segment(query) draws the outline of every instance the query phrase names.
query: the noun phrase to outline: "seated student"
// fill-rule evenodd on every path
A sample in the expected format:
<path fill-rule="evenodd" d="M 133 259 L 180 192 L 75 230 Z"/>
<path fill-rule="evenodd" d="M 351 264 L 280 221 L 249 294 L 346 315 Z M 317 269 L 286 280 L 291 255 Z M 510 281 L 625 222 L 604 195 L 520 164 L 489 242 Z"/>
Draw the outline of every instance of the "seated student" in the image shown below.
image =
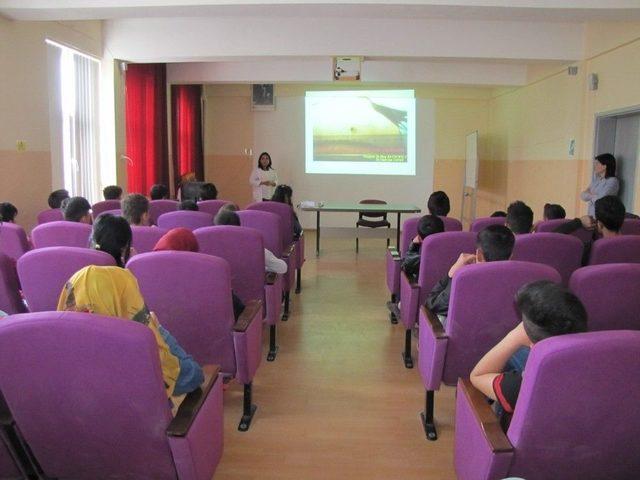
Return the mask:
<path fill-rule="evenodd" d="M 69 221 L 90 224 L 92 223 L 91 210 L 91 206 L 87 200 L 83 197 L 73 197 L 64 200 L 61 207 L 63 211 L 64 220 Z"/>
<path fill-rule="evenodd" d="M 587 266 L 593 242 L 600 238 L 607 238 L 621 235 L 620 231 L 624 222 L 625 216 L 625 206 L 617 196 L 609 195 L 596 200 L 594 205 L 595 213 L 595 219 L 587 215 L 580 218 L 576 218 L 556 228 L 553 232 L 568 234 L 582 227 L 593 231 L 593 235 L 592 239 L 585 243 L 583 251 L 582 264 Z"/>
<path fill-rule="evenodd" d="M 98 218 L 93 229 L 92 239 L 94 247 L 113 256 L 119 266 L 87 266 L 75 273 L 63 288 L 56 310 L 77 311 L 111 316 L 138 322 L 149 327 L 153 333 L 158 347 L 163 378 L 167 393 L 173 404 L 174 413 L 186 394 L 198 388 L 204 379 L 203 371 L 196 361 L 182 349 L 175 339 L 159 322 L 155 314 L 149 311 L 140 292 L 137 281 L 131 272 L 123 268 L 128 258 L 132 235 L 130 226 L 124 218 L 106 214 Z"/>
<path fill-rule="evenodd" d="M 52 191 L 48 198 L 48 204 L 51 209 L 57 209 L 61 208 L 61 205 L 64 200 L 69 198 L 69 194 L 67 190 L 63 189 Z"/>
<path fill-rule="evenodd" d="M 515 201 L 508 206 L 505 224 L 515 234 L 526 234 L 532 232 L 533 220 L 533 210 L 522 201 Z"/>
<path fill-rule="evenodd" d="M 105 187 L 103 190 L 103 196 L 105 200 L 120 200 L 123 192 L 122 188 L 116 185 L 112 185 Z"/>
<path fill-rule="evenodd" d="M 265 248 L 264 250 L 265 260 L 265 271 L 274 273 L 283 274 L 287 272 L 287 265 L 285 261 L 276 257 L 272 252 Z M 236 212 L 224 209 L 220 209 L 214 219 L 214 225 L 224 225 L 241 226 L 240 218 Z"/>
<path fill-rule="evenodd" d="M 516 295 L 516 303 L 522 319 L 521 323 L 509 333 L 479 361 L 470 374 L 470 380 L 474 386 L 488 397 L 498 402 L 503 429 L 507 430 L 519 393 L 523 375 L 522 371 L 505 370 L 505 366 L 514 353 L 523 347 L 535 348 L 536 343 L 546 338 L 559 335 L 585 332 L 587 328 L 587 313 L 579 299 L 567 289 L 555 283 L 543 280 L 530 283 L 522 287 Z"/>
<path fill-rule="evenodd" d="M 203 201 L 208 200 L 213 200 L 217 199 L 218 192 L 214 184 L 210 183 L 206 183 L 200 186 L 199 200 Z"/>
<path fill-rule="evenodd" d="M 18 212 L 17 208 L 12 204 L 8 202 L 2 202 L 0 205 L 0 221 L 12 223 L 15 223 L 15 217 L 17 216 Z"/>
<path fill-rule="evenodd" d="M 491 218 L 502 217 L 506 217 L 507 215 L 507 213 L 503 211 L 494 211 L 490 216 Z"/>
<path fill-rule="evenodd" d="M 402 261 L 401 268 L 410 278 L 417 279 L 419 271 L 422 241 L 428 236 L 432 234 L 444 232 L 444 223 L 438 216 L 432 214 L 428 215 L 424 215 L 419 221 L 417 230 L 418 234 L 412 241 Z"/>
<path fill-rule="evenodd" d="M 196 202 L 192 200 L 181 200 L 183 201 L 179 202 L 177 206 L 177 210 L 195 211 L 199 211 L 199 208 Z"/>
<path fill-rule="evenodd" d="M 491 225 L 478 232 L 476 246 L 476 254 L 470 254 L 462 253 L 446 275 L 435 285 L 429 294 L 426 301 L 425 306 L 438 316 L 444 326 L 448 313 L 452 279 L 457 272 L 464 266 L 469 264 L 507 260 L 511 257 L 515 241 L 515 237 L 512 231 L 505 226 L 499 225 Z"/>
<path fill-rule="evenodd" d="M 165 235 L 160 238 L 154 247 L 153 251 L 182 251 L 199 252 L 199 245 L 197 239 L 191 230 L 184 228 L 175 228 L 168 231 Z M 237 320 L 246 307 L 232 290 L 232 297 L 234 314 L 234 318 Z"/>
<path fill-rule="evenodd" d="M 122 215 L 132 226 L 147 226 L 150 224 L 149 211 L 149 200 L 144 195 L 138 194 L 129 194 L 121 201 Z"/>
<path fill-rule="evenodd" d="M 450 211 L 450 201 L 448 195 L 443 191 L 436 191 L 431 194 L 428 200 L 427 205 L 430 214 L 438 216 L 446 217 Z"/>
<path fill-rule="evenodd" d="M 224 210 L 236 212 L 240 210 L 239 206 L 237 204 L 233 203 L 225 203 L 220 209 L 220 210 Z"/>
<path fill-rule="evenodd" d="M 271 201 L 288 204 L 293 207 L 292 200 L 292 188 L 287 185 L 281 184 L 276 187 L 272 196 Z M 292 208 L 294 219 L 294 239 L 298 239 L 301 235 L 303 231 L 302 227 L 300 223 L 297 215 Z"/>
<path fill-rule="evenodd" d="M 169 199 L 169 190 L 166 185 L 160 184 L 154 184 L 150 190 L 150 196 L 151 200 Z"/>
<path fill-rule="evenodd" d="M 560 204 L 553 204 L 545 203 L 543 211 L 543 220 L 545 221 L 557 219 L 563 219 L 567 216 L 565 210 Z"/>

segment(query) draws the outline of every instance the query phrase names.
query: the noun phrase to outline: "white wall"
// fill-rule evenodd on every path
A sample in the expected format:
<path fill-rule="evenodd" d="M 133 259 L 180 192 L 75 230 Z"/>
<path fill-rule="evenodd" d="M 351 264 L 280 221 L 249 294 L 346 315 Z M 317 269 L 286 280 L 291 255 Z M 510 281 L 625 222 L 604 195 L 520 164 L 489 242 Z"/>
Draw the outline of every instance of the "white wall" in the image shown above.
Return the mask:
<path fill-rule="evenodd" d="M 366 198 L 379 198 L 391 203 L 413 204 L 424 210 L 426 206 L 426 198 L 432 190 L 435 147 L 435 101 L 428 99 L 416 99 L 416 110 L 417 135 L 416 142 L 416 176 L 338 175 L 305 174 L 304 103 L 304 96 L 277 97 L 276 111 L 254 112 L 254 157 L 262 151 L 268 151 L 278 172 L 279 182 L 289 184 L 294 190 L 294 202 L 298 203 L 303 200 L 356 202 Z M 327 213 L 321 216 L 322 226 L 339 227 L 355 227 L 356 214 Z M 315 228 L 315 213 L 299 212 L 300 220 L 305 228 Z M 395 215 L 389 218 L 394 226 Z"/>

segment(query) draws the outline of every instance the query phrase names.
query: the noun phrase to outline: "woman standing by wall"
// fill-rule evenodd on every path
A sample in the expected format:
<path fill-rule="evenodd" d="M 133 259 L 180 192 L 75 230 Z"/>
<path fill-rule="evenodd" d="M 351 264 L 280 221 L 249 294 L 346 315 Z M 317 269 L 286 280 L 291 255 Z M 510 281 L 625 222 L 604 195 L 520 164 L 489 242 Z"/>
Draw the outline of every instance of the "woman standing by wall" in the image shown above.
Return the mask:
<path fill-rule="evenodd" d="M 253 188 L 253 197 L 254 201 L 270 200 L 273 194 L 278 181 L 276 172 L 272 167 L 272 163 L 270 155 L 266 151 L 260 154 L 257 168 L 252 171 L 249 181 Z"/>
<path fill-rule="evenodd" d="M 616 176 L 616 159 L 611 153 L 605 153 L 596 156 L 594 162 L 594 174 L 592 182 L 586 190 L 581 193 L 581 199 L 588 203 L 588 213 L 591 217 L 595 217 L 595 201 L 605 196 L 610 195 L 618 196 L 619 190 L 619 182 Z"/>

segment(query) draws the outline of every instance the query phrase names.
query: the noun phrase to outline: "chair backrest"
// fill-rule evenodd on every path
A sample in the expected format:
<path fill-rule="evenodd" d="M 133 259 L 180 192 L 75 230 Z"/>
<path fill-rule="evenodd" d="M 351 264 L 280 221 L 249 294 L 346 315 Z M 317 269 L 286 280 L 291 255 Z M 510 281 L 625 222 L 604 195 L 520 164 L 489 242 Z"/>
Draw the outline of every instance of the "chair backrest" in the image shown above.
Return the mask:
<path fill-rule="evenodd" d="M 387 220 L 387 212 L 359 212 L 359 219 L 366 218 L 380 218 L 383 220 Z M 359 204 L 364 205 L 386 205 L 387 203 L 386 201 L 377 199 L 366 199 L 359 201 Z"/>
<path fill-rule="evenodd" d="M 445 232 L 454 231 L 462 231 L 463 228 L 461 223 L 460 220 L 450 217 L 446 217 L 440 216 L 439 218 L 443 221 L 444 225 L 444 228 Z"/>
<path fill-rule="evenodd" d="M 151 311 L 156 313 L 161 324 L 171 332 L 181 346 L 201 364 L 220 364 L 223 373 L 235 374 L 236 368 L 232 330 L 235 319 L 232 304 L 229 264 L 221 258 L 200 253 L 177 251 L 161 251 L 137 255 L 128 262 L 127 267 L 136 276 L 145 302 Z"/>
<path fill-rule="evenodd" d="M 276 257 L 281 257 L 283 252 L 281 220 L 280 216 L 269 212 L 256 210 L 245 210 L 237 212 L 243 227 L 253 228 L 259 231 L 263 237 L 264 247 L 271 251 Z"/>
<path fill-rule="evenodd" d="M 62 210 L 59 208 L 57 209 L 49 209 L 39 212 L 37 216 L 37 224 L 41 224 L 50 222 L 55 221 L 62 221 L 64 218 Z"/>
<path fill-rule="evenodd" d="M 205 212 L 184 210 L 165 213 L 158 217 L 157 226 L 169 230 L 169 229 L 182 227 L 192 230 L 213 225 L 213 216 L 210 214 Z"/>
<path fill-rule="evenodd" d="M 459 377 L 468 377 L 472 369 L 480 359 L 485 354 L 521 321 L 514 304 L 514 296 L 522 286 L 530 282 L 540 280 L 560 281 L 559 273 L 547 265 L 509 260 L 483 263 L 465 266 L 454 277 L 452 282 L 449 311 L 446 324 L 445 331 L 449 338 L 443 375 L 443 380 L 446 384 L 454 385 Z"/>
<path fill-rule="evenodd" d="M 0 309 L 9 315 L 27 312 L 23 304 L 20 294 L 20 285 L 17 273 L 15 260 L 0 252 Z"/>
<path fill-rule="evenodd" d="M 476 249 L 476 234 L 471 232 L 444 232 L 431 235 L 425 238 L 422 244 L 420 262 L 418 282 L 420 287 L 420 303 L 422 304 L 431 290 L 440 279 L 445 275 L 458 258 L 461 253 L 475 253 Z"/>
<path fill-rule="evenodd" d="M 265 269 L 264 249 L 262 235 L 257 230 L 245 227 L 229 226 L 216 226 L 198 229 L 194 233 L 198 241 L 201 253 L 212 255 L 223 258 L 229 263 L 231 271 L 231 284 L 233 290 L 244 303 L 257 299 L 263 299 L 264 295 Z"/>
<path fill-rule="evenodd" d="M 31 235 L 34 248 L 41 248 L 58 246 L 77 247 L 88 247 L 92 230 L 92 226 L 84 223 L 65 221 L 51 222 L 38 226 L 34 228 Z"/>
<path fill-rule="evenodd" d="M 402 225 L 400 241 L 399 252 L 402 258 L 405 255 L 410 245 L 412 240 L 417 234 L 417 228 L 421 217 L 413 217 L 405 220 Z"/>
<path fill-rule="evenodd" d="M 600 239 L 594 242 L 592 247 L 589 261 L 589 265 L 595 265 L 611 263 L 640 263 L 640 236 L 634 235 L 625 235 L 614 237 Z"/>
<path fill-rule="evenodd" d="M 71 276 L 87 265 L 112 266 L 116 264 L 112 256 L 104 252 L 87 248 L 71 247 L 47 247 L 28 252 L 18 260 L 17 269 L 25 299 L 31 312 L 56 310 L 59 298 L 64 286 Z"/>
<path fill-rule="evenodd" d="M 178 206 L 178 202 L 176 200 L 164 199 L 158 200 L 151 200 L 149 203 L 149 219 L 153 225 L 157 225 L 157 223 L 159 216 L 165 213 L 176 211 Z"/>
<path fill-rule="evenodd" d="M 93 218 L 95 219 L 101 214 L 108 211 L 115 210 L 121 210 L 121 200 L 103 200 L 105 201 L 100 201 L 92 205 Z"/>
<path fill-rule="evenodd" d="M 19 429 L 48 478 L 94 479 L 99 478 L 142 478 L 175 479 L 176 475 L 165 431 L 172 417 L 164 387 L 156 341 L 150 329 L 136 322 L 78 312 L 41 312 L 13 316 L 0 322 L 0 386 Z"/>
<path fill-rule="evenodd" d="M 472 221 L 470 227 L 470 231 L 475 233 L 479 232 L 488 226 L 493 225 L 505 225 L 506 217 L 479 217 Z"/>
<path fill-rule="evenodd" d="M 246 207 L 247 210 L 260 210 L 279 215 L 281 219 L 282 237 L 283 246 L 281 250 L 286 251 L 289 246 L 294 240 L 294 213 L 292 208 L 290 205 L 278 202 L 268 201 L 264 201 L 262 202 L 256 202 L 251 204 Z"/>
<path fill-rule="evenodd" d="M 622 226 L 621 231 L 622 235 L 640 235 L 640 219 L 625 219 Z"/>
<path fill-rule="evenodd" d="M 588 313 L 588 327 L 590 331 L 625 329 L 640 330 L 640 295 L 635 294 L 640 288 L 640 264 L 604 264 L 584 267 L 575 271 L 571 277 L 569 284 L 570 289 L 580 298 Z"/>
<path fill-rule="evenodd" d="M 583 243 L 575 237 L 556 233 L 536 233 L 532 234 L 527 234 L 517 235 L 512 257 L 513 260 L 525 261 L 544 264 L 552 267 L 559 272 L 564 285 L 568 285 L 569 279 L 572 273 L 576 270 L 581 267 L 581 263 L 583 251 Z"/>
<path fill-rule="evenodd" d="M 640 367 L 640 331 L 610 331 L 558 336 L 541 341 L 533 347 L 529 356 L 514 414 L 507 435 L 515 449 L 509 475 L 526 478 L 587 479 L 624 479 L 637 478 L 640 467 L 637 442 L 640 435 L 640 417 L 637 413 L 637 401 L 640 396 L 640 383 L 637 378 Z"/>
<path fill-rule="evenodd" d="M 535 232 L 544 233 L 551 233 L 555 232 L 555 229 L 564 224 L 568 223 L 571 219 L 552 219 L 554 220 L 541 221 L 535 224 L 534 228 Z M 588 242 L 593 238 L 593 232 L 581 227 L 576 230 L 569 235 L 576 237 L 584 243 Z"/>
<path fill-rule="evenodd" d="M 13 259 L 16 260 L 31 248 L 24 229 L 19 225 L 7 222 L 0 222 L 0 253 L 4 254 Z"/>
<path fill-rule="evenodd" d="M 115 216 L 122 216 L 122 210 L 120 209 L 113 209 L 111 210 L 105 210 L 100 213 L 101 214 L 95 215 L 94 213 L 94 219 L 96 219 L 100 216 L 102 215 L 109 214 Z"/>
<path fill-rule="evenodd" d="M 219 210 L 226 204 L 231 202 L 225 200 L 221 200 L 215 199 L 217 200 L 205 200 L 197 202 L 198 207 L 199 211 L 208 213 L 215 217 Z"/>
<path fill-rule="evenodd" d="M 139 226 L 131 226 L 132 232 L 132 246 L 137 253 L 144 253 L 152 251 L 159 239 L 169 231 L 159 227 Z"/>

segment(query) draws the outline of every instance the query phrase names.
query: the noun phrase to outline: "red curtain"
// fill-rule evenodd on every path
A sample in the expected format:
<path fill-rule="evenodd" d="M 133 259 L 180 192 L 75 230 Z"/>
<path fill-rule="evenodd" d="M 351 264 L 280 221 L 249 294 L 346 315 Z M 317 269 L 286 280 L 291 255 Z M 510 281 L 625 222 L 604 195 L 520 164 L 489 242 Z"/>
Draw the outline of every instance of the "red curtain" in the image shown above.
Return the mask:
<path fill-rule="evenodd" d="M 202 85 L 172 85 L 172 143 L 174 180 L 177 187 L 182 175 L 193 171 L 198 180 L 204 180 L 204 167 L 202 138 L 201 99 Z"/>
<path fill-rule="evenodd" d="M 167 130 L 166 77 L 166 64 L 129 64 L 126 73 L 126 154 L 130 159 L 127 165 L 128 192 L 148 194 L 151 186 L 155 183 L 169 184 Z"/>

